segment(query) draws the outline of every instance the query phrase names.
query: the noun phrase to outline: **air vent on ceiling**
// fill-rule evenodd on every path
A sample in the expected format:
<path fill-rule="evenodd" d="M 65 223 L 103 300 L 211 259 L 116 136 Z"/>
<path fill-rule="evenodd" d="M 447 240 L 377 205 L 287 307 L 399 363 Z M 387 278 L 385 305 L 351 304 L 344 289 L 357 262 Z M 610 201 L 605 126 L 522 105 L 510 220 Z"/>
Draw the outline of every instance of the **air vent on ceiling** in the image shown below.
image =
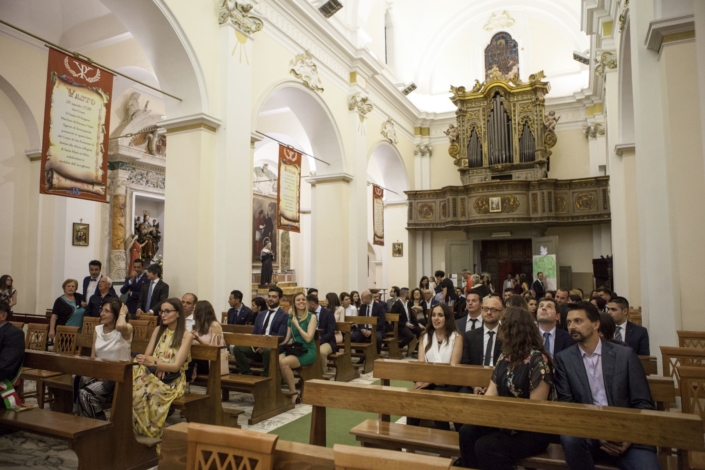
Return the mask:
<path fill-rule="evenodd" d="M 344 6 L 337 0 L 328 0 L 318 8 L 325 18 L 330 18 Z"/>
<path fill-rule="evenodd" d="M 402 92 L 404 95 L 408 95 L 418 88 L 417 87 L 415 84 L 416 83 L 412 83 L 402 90 Z"/>

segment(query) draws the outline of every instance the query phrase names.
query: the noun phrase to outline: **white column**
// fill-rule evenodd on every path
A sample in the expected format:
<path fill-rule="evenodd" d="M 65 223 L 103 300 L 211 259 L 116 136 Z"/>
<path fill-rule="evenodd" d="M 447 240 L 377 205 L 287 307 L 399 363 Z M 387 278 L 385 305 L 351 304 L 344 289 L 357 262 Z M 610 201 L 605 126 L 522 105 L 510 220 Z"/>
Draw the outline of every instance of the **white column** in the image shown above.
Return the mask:
<path fill-rule="evenodd" d="M 350 229 L 350 248 L 348 254 L 348 272 L 349 284 L 346 289 L 362 291 L 367 287 L 367 259 L 368 227 L 367 190 L 367 121 L 366 116 L 371 110 L 362 109 L 349 103 L 349 119 L 348 130 L 350 138 L 350 151 L 348 155 L 348 171 L 352 177 L 348 190 L 350 191 L 348 222 Z M 351 100 L 355 100 L 355 94 L 360 93 L 363 97 L 366 91 L 356 82 L 350 86 Z M 330 212 L 324 209 L 324 213 Z"/>
<path fill-rule="evenodd" d="M 660 355 L 659 346 L 677 344 L 676 332 L 681 326 L 681 309 L 678 289 L 679 275 L 676 259 L 673 252 L 675 240 L 671 232 L 669 195 L 667 174 L 668 168 L 664 137 L 661 76 L 657 53 L 647 50 L 643 42 L 654 14 L 650 2 L 631 2 L 630 9 L 631 51 L 633 71 L 633 92 L 636 150 L 636 163 L 640 250 L 642 271 L 641 280 L 642 301 L 645 325 L 649 328 L 652 355 Z"/>
<path fill-rule="evenodd" d="M 698 0 L 693 0 L 693 7 L 695 23 L 696 35 L 695 39 L 696 43 L 696 51 L 698 78 L 700 106 L 701 116 L 705 116 L 705 26 L 705 2 Z M 703 158 L 705 161 L 705 119 L 701 119 L 701 134 L 703 154 Z"/>
<path fill-rule="evenodd" d="M 590 167 L 590 177 L 606 175 L 607 156 L 605 119 L 603 114 L 598 114 L 591 117 L 588 121 L 591 126 L 592 132 L 588 138 Z"/>

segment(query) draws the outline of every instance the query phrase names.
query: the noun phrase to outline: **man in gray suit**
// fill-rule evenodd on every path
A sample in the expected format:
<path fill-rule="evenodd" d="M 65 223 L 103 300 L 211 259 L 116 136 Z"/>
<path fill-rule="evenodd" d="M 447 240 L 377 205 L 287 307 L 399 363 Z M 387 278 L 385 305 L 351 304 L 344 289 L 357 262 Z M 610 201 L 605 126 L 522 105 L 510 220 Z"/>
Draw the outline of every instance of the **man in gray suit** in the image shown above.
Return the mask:
<path fill-rule="evenodd" d="M 653 410 L 654 406 L 645 373 L 637 356 L 631 348 L 619 345 L 599 337 L 600 313 L 592 303 L 582 301 L 568 306 L 567 326 L 571 337 L 578 343 L 556 354 L 554 381 L 559 401 L 607 406 Z M 621 468 L 647 470 L 660 468 L 655 447 L 619 442 L 586 439 L 570 436 L 560 436 L 566 462 L 571 470 L 594 469 L 594 458 L 607 459 Z"/>

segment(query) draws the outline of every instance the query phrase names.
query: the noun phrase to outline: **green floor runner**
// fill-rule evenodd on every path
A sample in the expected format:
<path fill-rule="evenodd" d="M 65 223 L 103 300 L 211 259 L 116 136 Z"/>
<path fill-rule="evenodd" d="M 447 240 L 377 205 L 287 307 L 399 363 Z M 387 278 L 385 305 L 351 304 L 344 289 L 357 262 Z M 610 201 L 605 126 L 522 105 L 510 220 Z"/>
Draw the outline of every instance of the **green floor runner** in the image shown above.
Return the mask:
<path fill-rule="evenodd" d="M 359 445 L 354 436 L 350 434 L 350 430 L 367 419 L 378 419 L 377 414 L 338 409 L 327 409 L 327 414 L 326 439 L 327 447 L 331 447 L 336 443 L 355 446 Z M 269 433 L 279 435 L 282 440 L 303 443 L 308 443 L 309 439 L 311 415 L 309 414 L 292 422 L 278 428 Z M 409 388 L 413 385 L 409 382 L 392 381 L 392 386 Z M 392 416 L 391 421 L 393 422 L 399 419 L 399 416 Z M 379 382 L 375 382 L 374 385 L 379 385 Z"/>

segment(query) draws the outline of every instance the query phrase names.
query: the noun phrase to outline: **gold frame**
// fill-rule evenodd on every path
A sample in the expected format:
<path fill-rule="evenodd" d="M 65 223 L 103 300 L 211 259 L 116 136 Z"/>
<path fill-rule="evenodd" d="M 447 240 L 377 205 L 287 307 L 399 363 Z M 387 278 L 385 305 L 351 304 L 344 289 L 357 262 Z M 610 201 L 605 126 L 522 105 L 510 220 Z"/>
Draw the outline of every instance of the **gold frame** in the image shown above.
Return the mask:
<path fill-rule="evenodd" d="M 500 197 L 490 197 L 489 200 L 489 212 L 492 213 L 498 213 L 502 212 L 502 198 Z"/>
<path fill-rule="evenodd" d="M 403 243 L 401 242 L 394 242 L 396 243 L 392 243 L 392 256 L 395 257 L 403 257 Z"/>
<path fill-rule="evenodd" d="M 85 247 L 89 246 L 90 236 L 90 225 L 82 223 L 73 223 L 72 240 L 72 245 L 75 246 L 85 246 Z M 85 241 L 78 237 L 82 229 L 85 229 Z"/>

